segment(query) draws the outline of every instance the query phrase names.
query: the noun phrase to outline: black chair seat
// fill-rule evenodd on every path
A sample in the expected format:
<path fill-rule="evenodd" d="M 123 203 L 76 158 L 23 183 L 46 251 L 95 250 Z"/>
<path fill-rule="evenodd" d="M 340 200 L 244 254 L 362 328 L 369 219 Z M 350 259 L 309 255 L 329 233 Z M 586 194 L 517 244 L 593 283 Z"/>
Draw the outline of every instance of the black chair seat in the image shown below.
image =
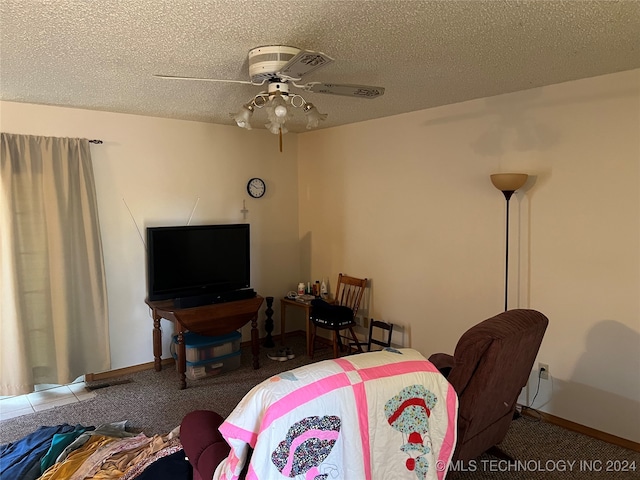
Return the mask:
<path fill-rule="evenodd" d="M 316 299 L 311 302 L 312 307 L 313 307 L 310 315 L 311 321 L 315 324 L 323 328 L 341 330 L 355 325 L 353 317 L 353 312 L 349 307 L 338 305 L 334 305 L 320 299 Z"/>

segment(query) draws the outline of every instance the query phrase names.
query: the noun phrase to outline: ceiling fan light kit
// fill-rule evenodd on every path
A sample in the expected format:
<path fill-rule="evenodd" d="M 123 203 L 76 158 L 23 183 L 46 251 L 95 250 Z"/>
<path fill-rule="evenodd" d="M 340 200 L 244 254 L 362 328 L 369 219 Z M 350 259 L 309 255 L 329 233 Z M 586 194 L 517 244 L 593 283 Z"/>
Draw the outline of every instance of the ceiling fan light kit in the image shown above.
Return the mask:
<path fill-rule="evenodd" d="M 255 96 L 252 100 L 243 106 L 239 112 L 231 114 L 239 127 L 251 130 L 250 120 L 256 108 L 265 108 L 269 122 L 265 124 L 266 128 L 272 133 L 276 134 L 289 132 L 284 123 L 293 117 L 291 107 L 296 108 L 301 108 L 307 119 L 306 129 L 318 128 L 319 122 L 326 119 L 327 114 L 321 114 L 313 104 L 306 101 L 300 94 L 289 93 L 289 85 L 284 82 L 272 82 L 269 83 L 267 92 L 261 92 Z"/>
<path fill-rule="evenodd" d="M 372 99 L 384 94 L 384 88 L 364 85 L 312 82 L 305 84 L 296 84 L 302 77 L 333 62 L 333 58 L 323 53 L 281 45 L 271 45 L 253 48 L 249 52 L 248 57 L 250 81 L 229 80 L 161 75 L 155 75 L 161 78 L 180 80 L 196 80 L 247 84 L 259 86 L 268 83 L 268 89 L 257 94 L 236 113 L 230 114 L 238 126 L 248 130 L 252 129 L 250 121 L 255 109 L 265 108 L 269 122 L 264 125 L 270 132 L 280 136 L 280 151 L 282 151 L 282 134 L 287 133 L 286 122 L 293 118 L 292 110 L 300 107 L 306 116 L 306 129 L 316 128 L 327 118 L 327 114 L 320 113 L 315 106 L 300 95 L 289 91 L 290 85 L 308 92 L 333 94 L 352 97 Z"/>

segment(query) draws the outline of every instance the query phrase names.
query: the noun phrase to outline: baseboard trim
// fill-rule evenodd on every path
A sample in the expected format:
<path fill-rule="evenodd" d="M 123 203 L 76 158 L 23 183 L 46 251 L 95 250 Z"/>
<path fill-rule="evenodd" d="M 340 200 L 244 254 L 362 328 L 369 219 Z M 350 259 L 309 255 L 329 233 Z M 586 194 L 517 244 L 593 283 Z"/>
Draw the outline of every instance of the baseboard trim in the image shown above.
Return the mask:
<path fill-rule="evenodd" d="M 640 443 L 636 442 L 588 427 L 544 412 L 527 408 L 523 408 L 520 414 L 533 418 L 540 418 L 542 421 L 559 426 L 568 430 L 573 431 L 617 446 L 638 452 L 640 452 Z"/>
<path fill-rule="evenodd" d="M 285 339 L 288 337 L 295 337 L 302 336 L 302 337 L 306 336 L 306 332 L 301 330 L 298 330 L 285 333 Z M 271 335 L 276 348 L 280 345 L 280 334 Z M 252 343 L 250 339 L 247 341 L 241 342 L 241 347 L 250 347 Z M 259 338 L 261 348 L 266 348 L 263 344 L 266 337 Z"/>
<path fill-rule="evenodd" d="M 135 373 L 142 371 L 153 369 L 155 365 L 153 361 L 148 363 L 140 364 L 122 368 L 98 373 L 89 373 L 85 374 L 85 382 L 91 382 L 114 378 L 117 377 Z M 161 359 L 161 366 L 176 364 L 173 358 Z"/>

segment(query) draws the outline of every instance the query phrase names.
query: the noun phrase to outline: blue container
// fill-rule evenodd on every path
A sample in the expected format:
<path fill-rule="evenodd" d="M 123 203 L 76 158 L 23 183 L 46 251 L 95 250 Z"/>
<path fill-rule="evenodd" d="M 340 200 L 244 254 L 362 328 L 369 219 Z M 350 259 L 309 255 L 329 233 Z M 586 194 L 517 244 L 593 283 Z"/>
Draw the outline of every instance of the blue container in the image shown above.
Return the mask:
<path fill-rule="evenodd" d="M 183 336 L 186 354 L 185 357 L 187 364 L 194 364 L 235 353 L 240 351 L 241 333 L 236 331 L 226 335 L 218 336 L 204 336 L 196 334 L 192 332 L 186 332 Z M 177 358 L 175 351 L 177 344 L 177 335 L 173 335 L 172 353 L 173 357 Z"/>

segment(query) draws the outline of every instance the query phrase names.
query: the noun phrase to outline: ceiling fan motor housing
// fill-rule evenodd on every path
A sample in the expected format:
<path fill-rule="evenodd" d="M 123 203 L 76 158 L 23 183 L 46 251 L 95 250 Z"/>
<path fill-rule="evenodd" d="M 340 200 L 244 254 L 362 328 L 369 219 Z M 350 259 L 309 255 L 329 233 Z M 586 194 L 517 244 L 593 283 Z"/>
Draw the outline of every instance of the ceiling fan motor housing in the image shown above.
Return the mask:
<path fill-rule="evenodd" d="M 294 56 L 300 52 L 299 48 L 288 46 L 275 45 L 273 46 L 265 46 L 257 47 L 249 51 L 248 59 L 249 63 L 249 75 L 252 81 L 258 83 L 266 80 L 279 79 L 277 74 Z"/>

